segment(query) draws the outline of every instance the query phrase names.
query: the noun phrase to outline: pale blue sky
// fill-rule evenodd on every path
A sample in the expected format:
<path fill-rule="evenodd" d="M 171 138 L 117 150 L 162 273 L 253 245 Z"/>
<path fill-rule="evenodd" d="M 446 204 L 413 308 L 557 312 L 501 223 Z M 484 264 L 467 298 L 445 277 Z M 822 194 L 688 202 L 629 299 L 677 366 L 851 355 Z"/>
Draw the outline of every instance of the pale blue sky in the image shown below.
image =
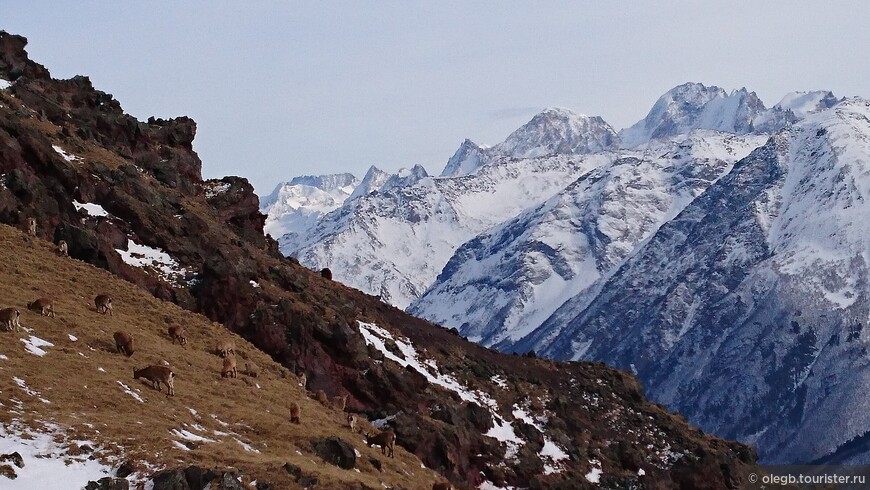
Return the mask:
<path fill-rule="evenodd" d="M 619 130 L 643 118 L 659 95 L 686 80 L 756 91 L 768 107 L 792 90 L 831 89 L 837 96 L 870 95 L 870 2 L 734 1 L 587 2 L 513 1 L 469 2 L 328 2 L 152 2 L 3 0 L 0 10 L 0 29 L 27 36 L 30 56 L 47 67 L 58 79 L 86 73 L 98 88 L 115 95 L 125 109 L 136 117 L 189 115 L 199 123 L 195 147 L 202 159 L 205 178 L 233 174 L 248 177 L 261 195 L 270 192 L 276 183 L 297 175 L 349 171 L 361 176 L 372 163 L 389 172 L 419 163 L 436 175 L 464 138 L 494 145 L 546 106 L 560 106 L 591 115 L 599 115 Z"/>

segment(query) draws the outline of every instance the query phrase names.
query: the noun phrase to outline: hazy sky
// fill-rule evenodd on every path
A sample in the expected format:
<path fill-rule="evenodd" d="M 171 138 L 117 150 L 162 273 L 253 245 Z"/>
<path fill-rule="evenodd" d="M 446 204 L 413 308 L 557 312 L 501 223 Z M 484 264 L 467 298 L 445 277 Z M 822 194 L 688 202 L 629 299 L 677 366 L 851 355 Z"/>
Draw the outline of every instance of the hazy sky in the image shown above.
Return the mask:
<path fill-rule="evenodd" d="M 870 94 L 870 4 L 865 1 L 809 1 L 509 2 L 314 1 L 306 2 L 154 2 L 1 0 L 0 28 L 29 38 L 28 52 L 57 78 L 88 74 L 97 88 L 113 94 L 128 112 L 139 118 L 189 115 L 199 123 L 195 146 L 202 159 L 205 178 L 238 174 L 249 178 L 261 195 L 270 192 L 276 183 L 298 175 L 349 171 L 361 176 L 372 163 L 389 172 L 420 163 L 436 175 L 465 137 L 479 143 L 496 144 L 544 107 L 559 106 L 602 117 L 619 130 L 643 118 L 661 93 L 686 81 L 755 90 L 768 107 L 792 90 L 830 89 L 838 96 Z"/>

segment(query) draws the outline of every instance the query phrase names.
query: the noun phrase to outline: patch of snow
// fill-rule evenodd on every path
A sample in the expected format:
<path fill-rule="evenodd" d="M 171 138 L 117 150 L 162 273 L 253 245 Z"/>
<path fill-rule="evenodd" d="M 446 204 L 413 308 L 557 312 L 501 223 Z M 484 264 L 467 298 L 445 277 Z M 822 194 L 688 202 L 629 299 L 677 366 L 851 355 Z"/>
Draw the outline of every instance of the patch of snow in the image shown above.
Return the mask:
<path fill-rule="evenodd" d="M 66 160 L 66 161 L 71 162 L 82 160 L 80 157 L 66 153 L 61 147 L 56 145 L 52 145 L 52 148 Z"/>
<path fill-rule="evenodd" d="M 63 482 L 64 488 L 83 488 L 88 482 L 112 475 L 112 468 L 95 460 L 64 457 L 65 450 L 55 440 L 55 434 L 26 431 L 26 437 L 21 437 L 25 434 L 10 432 L 10 426 L 0 426 L 0 454 L 18 452 L 22 457 L 25 464 L 23 468 L 13 467 L 17 477 L 13 483 L 2 483 L 21 490 L 57 488 L 58 482 Z M 57 428 L 59 434 L 63 434 L 63 428 Z M 8 481 L 5 477 L 1 477 L 0 482 Z"/>
<path fill-rule="evenodd" d="M 548 437 L 544 435 L 544 445 L 538 455 L 544 463 L 545 474 L 557 473 L 563 469 L 557 463 L 568 459 L 568 454 L 557 445 Z M 536 428 L 539 432 L 544 433 L 543 424 L 531 417 L 527 412 L 518 406 L 514 405 L 512 414 L 515 417 Z"/>
<path fill-rule="evenodd" d="M 77 210 L 85 209 L 90 216 L 105 217 L 110 215 L 101 205 L 94 203 L 80 203 L 74 199 L 72 203 Z"/>
<path fill-rule="evenodd" d="M 502 389 L 508 389 L 508 386 L 505 379 L 502 376 L 498 375 L 494 375 L 490 380 Z"/>
<path fill-rule="evenodd" d="M 173 429 L 169 431 L 173 435 L 182 439 L 194 442 L 215 442 L 215 440 L 204 437 L 189 431 L 185 429 Z"/>
<path fill-rule="evenodd" d="M 403 367 L 411 367 L 424 376 L 429 382 L 440 386 L 456 393 L 464 400 L 475 403 L 482 407 L 489 409 L 493 418 L 494 426 L 485 434 L 506 444 L 508 457 L 514 457 L 519 449 L 525 442 L 516 435 L 510 422 L 499 415 L 497 402 L 487 394 L 480 391 L 473 391 L 463 386 L 452 376 L 440 374 L 434 361 L 423 363 L 418 359 L 418 354 L 409 339 L 395 339 L 390 332 L 374 324 L 357 321 L 361 332 L 367 345 L 372 345 L 381 352 L 385 357 L 398 363 Z M 392 340 L 401 353 L 403 357 L 399 357 L 386 347 L 385 340 Z M 432 367 L 432 372 L 425 367 Z"/>
<path fill-rule="evenodd" d="M 249 281 L 252 287 L 253 286 L 255 288 L 259 288 L 261 287 L 259 283 L 256 281 L 252 280 L 250 281 Z"/>
<path fill-rule="evenodd" d="M 44 340 L 35 336 L 31 335 L 28 339 L 18 339 L 25 344 L 25 350 L 30 353 L 41 357 L 48 353 L 41 347 L 52 347 L 55 345 L 50 342 Z"/>
<path fill-rule="evenodd" d="M 144 403 L 144 401 L 139 394 L 135 393 L 131 388 L 124 383 L 119 380 L 116 382 L 121 386 L 124 391 L 124 392 L 128 394 L 141 403 Z"/>
<path fill-rule="evenodd" d="M 11 86 L 11 82 L 8 81 L 4 79 L 0 78 L 0 90 L 4 90 L 9 88 Z"/>
<path fill-rule="evenodd" d="M 104 372 L 107 372 L 103 369 L 105 368 L 99 367 L 98 367 L 98 371 L 106 373 Z"/>
<path fill-rule="evenodd" d="M 140 268 L 149 267 L 153 269 L 161 278 L 174 285 L 180 285 L 180 281 L 184 279 L 189 272 L 188 270 L 180 266 L 176 260 L 171 257 L 168 253 L 161 249 L 137 243 L 131 239 L 128 239 L 127 250 L 116 249 L 124 262 L 129 265 Z"/>
<path fill-rule="evenodd" d="M 603 473 L 601 469 L 593 467 L 590 472 L 585 475 L 585 477 L 589 482 L 594 483 L 600 483 L 600 477 Z"/>
<path fill-rule="evenodd" d="M 498 418 L 494 418 L 493 422 L 493 426 L 485 435 L 496 439 L 501 442 L 505 443 L 507 448 L 505 458 L 511 459 L 516 456 L 520 446 L 524 445 L 525 442 L 516 435 L 511 423 L 503 419 Z"/>
<path fill-rule="evenodd" d="M 185 451 L 190 451 L 190 448 L 180 442 L 175 440 L 171 440 L 172 444 L 178 448 Z"/>
<path fill-rule="evenodd" d="M 72 341 L 74 342 L 78 340 L 74 335 L 70 334 L 68 334 L 68 338 Z"/>
<path fill-rule="evenodd" d="M 8 360 L 8 357 L 6 355 L 0 354 L 0 360 Z"/>
<path fill-rule="evenodd" d="M 210 199 L 229 190 L 231 184 L 222 182 L 219 182 L 214 184 L 206 184 L 206 190 L 205 188 L 206 198 Z"/>
<path fill-rule="evenodd" d="M 25 381 L 21 378 L 16 377 L 12 377 L 12 378 L 21 389 L 31 396 L 37 396 L 40 394 L 39 393 L 31 389 L 26 385 Z"/>
<path fill-rule="evenodd" d="M 252 453 L 259 453 L 261 452 L 249 444 L 246 443 L 237 438 L 233 439 L 245 450 Z"/>

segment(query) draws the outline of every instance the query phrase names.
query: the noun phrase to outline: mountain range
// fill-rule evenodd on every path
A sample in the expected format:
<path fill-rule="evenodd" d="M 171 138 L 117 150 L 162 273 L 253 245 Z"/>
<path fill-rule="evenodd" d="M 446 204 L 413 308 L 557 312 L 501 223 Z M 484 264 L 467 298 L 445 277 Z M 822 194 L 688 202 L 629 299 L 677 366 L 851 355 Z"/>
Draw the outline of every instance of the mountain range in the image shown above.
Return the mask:
<path fill-rule="evenodd" d="M 303 243 L 278 237 L 283 252 L 311 267 L 331 267 L 337 278 L 486 345 L 508 352 L 535 352 L 553 359 L 598 359 L 636 373 L 653 399 L 683 413 L 705 430 L 756 445 L 763 459 L 772 462 L 870 462 L 865 435 L 870 425 L 859 409 L 865 402 L 868 300 L 866 263 L 870 250 L 862 232 L 866 215 L 870 129 L 866 99 L 838 98 L 828 91 L 794 92 L 768 109 L 753 92 L 687 83 L 666 92 L 640 122 L 618 132 L 601 120 L 558 109 L 546 109 L 499 144 L 489 147 L 465 140 L 438 177 L 425 177 L 405 187 L 359 193 L 303 233 L 310 239 Z M 523 184 L 558 165 L 564 170 L 549 175 L 539 193 Z M 359 247 L 372 247 L 371 254 L 350 254 Z M 394 293 L 393 283 L 415 285 Z M 425 249 L 438 242 L 437 254 Z"/>

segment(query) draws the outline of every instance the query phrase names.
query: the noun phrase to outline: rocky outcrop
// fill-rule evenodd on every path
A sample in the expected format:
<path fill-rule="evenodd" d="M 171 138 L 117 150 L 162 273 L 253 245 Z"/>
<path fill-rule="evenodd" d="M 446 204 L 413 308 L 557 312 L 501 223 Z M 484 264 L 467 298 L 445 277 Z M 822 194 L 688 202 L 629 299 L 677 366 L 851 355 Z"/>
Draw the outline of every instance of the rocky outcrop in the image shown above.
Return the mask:
<path fill-rule="evenodd" d="M 357 458 L 353 447 L 345 441 L 337 437 L 330 437 L 326 438 L 317 438 L 310 441 L 315 452 L 323 460 L 340 468 L 349 470 L 355 467 Z"/>

